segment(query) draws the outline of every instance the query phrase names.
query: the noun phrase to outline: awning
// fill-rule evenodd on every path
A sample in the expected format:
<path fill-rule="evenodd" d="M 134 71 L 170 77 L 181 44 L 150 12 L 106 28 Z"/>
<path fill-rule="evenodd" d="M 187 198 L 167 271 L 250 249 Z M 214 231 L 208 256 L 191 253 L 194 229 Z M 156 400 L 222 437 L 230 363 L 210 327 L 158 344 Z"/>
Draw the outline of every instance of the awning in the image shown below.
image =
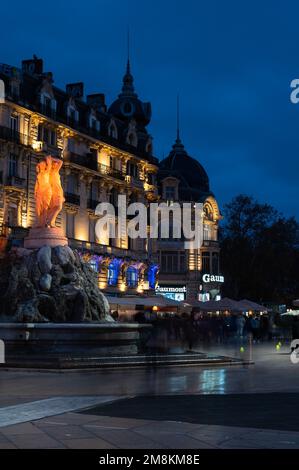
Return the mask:
<path fill-rule="evenodd" d="M 268 312 L 268 309 L 262 305 L 246 299 L 244 299 L 238 302 L 243 311 L 246 310 L 250 310 L 262 312 Z"/>
<path fill-rule="evenodd" d="M 229 311 L 240 312 L 244 310 L 240 307 L 240 306 L 238 301 L 233 300 L 226 297 L 220 300 L 216 301 L 213 300 L 205 302 L 197 302 L 192 305 L 196 308 L 199 308 L 200 310 L 209 312 L 218 311 Z"/>
<path fill-rule="evenodd" d="M 152 307 L 156 306 L 161 308 L 170 307 L 178 309 L 187 309 L 192 307 L 187 303 L 182 301 L 178 301 L 166 298 L 166 297 L 158 295 L 149 297 L 133 296 L 127 296 L 119 297 L 106 295 L 106 297 L 110 305 L 115 307 L 113 308 L 121 307 L 125 307 L 129 308 L 134 309 L 139 306 Z"/>

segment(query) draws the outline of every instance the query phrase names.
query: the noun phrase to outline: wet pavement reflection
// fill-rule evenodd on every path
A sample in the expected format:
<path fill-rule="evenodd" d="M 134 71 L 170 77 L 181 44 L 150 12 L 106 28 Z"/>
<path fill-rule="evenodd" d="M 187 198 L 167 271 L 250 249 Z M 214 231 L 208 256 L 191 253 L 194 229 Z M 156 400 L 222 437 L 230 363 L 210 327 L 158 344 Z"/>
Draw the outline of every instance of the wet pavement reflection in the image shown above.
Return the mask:
<path fill-rule="evenodd" d="M 277 351 L 275 342 L 264 344 L 244 345 L 244 351 L 240 352 L 240 344 L 209 346 L 201 346 L 200 350 L 208 353 L 236 357 L 252 357 L 254 364 L 249 366 L 206 367 L 181 367 L 134 369 L 126 370 L 59 372 L 49 372 L 6 370 L 0 369 L 0 406 L 4 406 L 17 403 L 56 396 L 91 395 L 107 395 L 111 394 L 120 396 L 186 394 L 222 394 L 245 393 L 290 392 L 299 392 L 299 366 L 291 363 L 289 353 L 289 345 L 283 345 Z"/>

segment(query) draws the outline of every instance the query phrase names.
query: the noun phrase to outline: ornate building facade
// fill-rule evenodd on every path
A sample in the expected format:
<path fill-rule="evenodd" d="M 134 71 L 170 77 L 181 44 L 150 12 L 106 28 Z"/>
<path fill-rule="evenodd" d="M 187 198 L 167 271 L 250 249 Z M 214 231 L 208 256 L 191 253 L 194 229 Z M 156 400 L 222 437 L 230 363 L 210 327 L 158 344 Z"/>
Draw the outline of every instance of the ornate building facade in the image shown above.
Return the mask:
<path fill-rule="evenodd" d="M 98 218 L 95 214 L 95 207 L 100 202 L 116 203 L 118 194 L 126 194 L 128 202 L 142 202 L 147 204 L 158 199 L 157 179 L 158 161 L 152 154 L 152 139 L 147 130 L 151 117 L 151 105 L 141 101 L 134 90 L 133 79 L 128 62 L 121 92 L 116 100 L 108 108 L 105 102 L 105 96 L 101 93 L 90 95 L 84 100 L 84 83 L 68 84 L 65 91 L 54 86 L 53 74 L 44 72 L 42 60 L 35 57 L 30 60 L 23 60 L 21 69 L 4 64 L 0 65 L 0 79 L 5 83 L 5 101 L 0 104 L 0 227 L 2 235 L 9 235 L 12 243 L 22 245 L 22 241 L 28 230 L 35 222 L 34 193 L 36 163 L 48 153 L 63 160 L 62 176 L 65 198 L 64 208 L 58 219 L 58 225 L 63 228 L 72 248 L 78 249 L 81 254 L 99 272 L 99 285 L 102 290 L 115 293 L 124 292 L 136 293 L 154 289 L 157 275 L 156 244 L 149 239 L 129 239 L 126 235 L 113 238 L 106 231 L 96 238 L 95 227 Z"/>
<path fill-rule="evenodd" d="M 169 155 L 160 162 L 158 177 L 160 198 L 169 205 L 175 202 L 184 203 L 191 203 L 192 208 L 196 202 L 202 204 L 201 219 L 198 224 L 202 233 L 202 243 L 200 248 L 186 249 L 184 236 L 180 239 L 172 237 L 166 240 L 160 239 L 158 243 L 158 249 L 160 270 L 159 275 L 159 284 L 156 291 L 176 300 L 201 301 L 219 298 L 222 284 L 224 280 L 219 271 L 219 257 L 218 224 L 221 217 L 217 202 L 213 194 L 210 190 L 208 175 L 200 163 L 195 159 L 189 156 L 182 143 L 178 131 L 176 140 Z"/>

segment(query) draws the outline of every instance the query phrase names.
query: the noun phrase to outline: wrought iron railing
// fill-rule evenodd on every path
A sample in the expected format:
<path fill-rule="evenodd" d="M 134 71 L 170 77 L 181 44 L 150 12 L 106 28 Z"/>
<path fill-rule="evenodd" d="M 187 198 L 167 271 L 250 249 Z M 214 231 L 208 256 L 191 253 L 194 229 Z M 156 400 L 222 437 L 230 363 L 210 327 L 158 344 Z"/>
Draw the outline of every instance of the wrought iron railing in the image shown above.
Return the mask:
<path fill-rule="evenodd" d="M 3 126 L 0 126 L 0 139 L 2 139 L 13 142 L 19 143 L 23 145 L 28 146 L 29 144 L 29 136 L 21 133 L 11 128 Z"/>

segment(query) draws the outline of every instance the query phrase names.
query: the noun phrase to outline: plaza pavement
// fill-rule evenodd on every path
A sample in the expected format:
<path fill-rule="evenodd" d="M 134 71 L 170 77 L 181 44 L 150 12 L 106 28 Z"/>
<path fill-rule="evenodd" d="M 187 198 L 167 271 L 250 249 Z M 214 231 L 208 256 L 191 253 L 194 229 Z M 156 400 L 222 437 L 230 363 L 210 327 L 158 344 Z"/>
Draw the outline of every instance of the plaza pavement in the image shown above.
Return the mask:
<path fill-rule="evenodd" d="M 299 413 L 296 405 L 299 388 L 299 365 L 293 365 L 289 358 L 289 345 L 283 345 L 278 351 L 273 343 L 249 346 L 244 344 L 244 352 L 240 352 L 240 345 L 200 347 L 202 350 L 235 356 L 242 354 L 254 360 L 254 365 L 244 367 L 234 366 L 215 368 L 190 367 L 155 369 L 68 372 L 21 371 L 0 369 L 0 449 L 29 448 L 77 448 L 98 449 L 121 448 L 165 449 L 262 448 L 299 448 Z"/>

